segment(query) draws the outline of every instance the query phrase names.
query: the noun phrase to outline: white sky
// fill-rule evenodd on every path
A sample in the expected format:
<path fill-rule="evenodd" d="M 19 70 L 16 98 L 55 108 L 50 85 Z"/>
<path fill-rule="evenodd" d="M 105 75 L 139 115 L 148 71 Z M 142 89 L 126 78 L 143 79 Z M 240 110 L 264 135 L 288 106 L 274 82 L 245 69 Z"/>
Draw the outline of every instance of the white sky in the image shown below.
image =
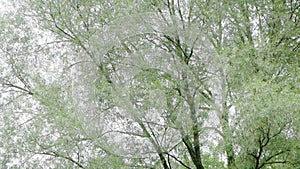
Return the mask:
<path fill-rule="evenodd" d="M 1 14 L 6 11 L 7 11 L 12 7 L 9 5 L 10 1 L 8 0 L 0 0 L 0 14 Z"/>

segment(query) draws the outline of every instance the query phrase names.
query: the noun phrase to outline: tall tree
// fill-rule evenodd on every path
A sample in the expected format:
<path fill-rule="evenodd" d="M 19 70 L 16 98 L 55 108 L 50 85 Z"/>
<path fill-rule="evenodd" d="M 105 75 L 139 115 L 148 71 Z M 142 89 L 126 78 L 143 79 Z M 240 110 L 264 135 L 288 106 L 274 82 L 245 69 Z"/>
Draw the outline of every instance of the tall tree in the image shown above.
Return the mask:
<path fill-rule="evenodd" d="M 299 102 L 299 35 L 297 34 L 299 5 L 298 1 L 209 1 L 195 0 L 181 1 L 177 0 L 125 1 L 116 0 L 107 2 L 77 0 L 73 1 L 28 1 L 16 1 L 19 11 L 14 18 L 19 20 L 7 19 L 7 23 L 1 25 L 7 36 L 2 44 L 3 68 L 1 77 L 2 91 L 9 93 L 4 95 L 2 123 L 3 140 L 14 140 L 16 147 L 3 142 L 5 152 L 15 152 L 3 157 L 3 167 L 43 167 L 47 165 L 58 167 L 98 168 L 103 167 L 118 168 L 123 167 L 134 168 L 252 168 L 256 169 L 270 167 L 290 168 L 299 166 L 298 154 Z M 10 29 L 9 22 L 19 27 Z M 19 159 L 19 165 L 11 163 Z"/>

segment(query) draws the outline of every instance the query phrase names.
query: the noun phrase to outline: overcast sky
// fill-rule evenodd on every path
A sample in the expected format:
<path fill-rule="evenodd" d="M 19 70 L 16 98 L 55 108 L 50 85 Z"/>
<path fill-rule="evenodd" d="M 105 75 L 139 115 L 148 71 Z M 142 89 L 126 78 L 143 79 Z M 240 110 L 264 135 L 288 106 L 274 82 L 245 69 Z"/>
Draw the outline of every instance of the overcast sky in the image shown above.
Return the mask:
<path fill-rule="evenodd" d="M 9 5 L 7 4 L 9 4 L 9 0 L 0 0 L 0 14 L 9 9 Z"/>

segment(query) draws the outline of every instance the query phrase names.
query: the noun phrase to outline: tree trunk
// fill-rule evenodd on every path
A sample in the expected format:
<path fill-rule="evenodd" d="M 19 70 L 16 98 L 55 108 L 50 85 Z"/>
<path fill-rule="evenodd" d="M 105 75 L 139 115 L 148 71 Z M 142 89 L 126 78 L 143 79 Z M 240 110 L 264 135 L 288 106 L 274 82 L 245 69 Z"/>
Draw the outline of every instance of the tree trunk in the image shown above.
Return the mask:
<path fill-rule="evenodd" d="M 185 82 L 184 86 L 184 90 L 186 97 L 187 102 L 189 107 L 190 115 L 191 120 L 192 118 L 192 123 L 193 143 L 188 145 L 190 145 L 190 148 L 188 146 L 188 149 L 191 149 L 194 151 L 189 151 L 190 154 L 192 158 L 192 160 L 197 169 L 204 169 L 201 158 L 200 144 L 199 135 L 199 127 L 196 112 L 194 98 L 191 93 L 189 88 L 189 84 L 187 80 L 188 79 L 187 76 L 186 72 L 183 72 L 182 75 L 182 80 Z M 192 148 L 191 146 L 192 144 L 193 146 Z M 188 141 L 187 139 L 186 141 Z"/>
<path fill-rule="evenodd" d="M 163 151 L 161 149 L 160 145 L 157 144 L 150 134 L 145 126 L 142 122 L 138 122 L 138 123 L 142 129 L 144 134 L 146 135 L 153 146 L 154 146 L 155 150 L 159 157 L 164 169 L 169 169 L 169 167 L 166 160 L 164 154 L 163 156 Z"/>

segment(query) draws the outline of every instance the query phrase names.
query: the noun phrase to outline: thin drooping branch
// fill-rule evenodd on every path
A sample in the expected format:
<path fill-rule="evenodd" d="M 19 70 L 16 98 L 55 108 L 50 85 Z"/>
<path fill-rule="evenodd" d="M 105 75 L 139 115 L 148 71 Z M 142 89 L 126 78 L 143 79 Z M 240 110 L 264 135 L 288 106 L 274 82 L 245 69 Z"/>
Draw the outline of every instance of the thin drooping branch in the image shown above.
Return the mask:
<path fill-rule="evenodd" d="M 185 164 L 183 163 L 185 162 L 183 162 L 176 157 L 177 156 L 171 155 L 171 154 L 166 152 L 166 155 L 167 153 L 168 157 L 172 157 L 174 160 L 178 162 L 183 166 L 188 169 L 193 169 L 191 168 Z"/>
<path fill-rule="evenodd" d="M 34 93 L 30 91 L 30 90 L 23 87 L 21 87 L 17 85 L 15 85 L 11 83 L 3 83 L 3 85 L 8 87 L 17 89 L 23 92 L 25 92 L 25 94 L 33 95 Z"/>
<path fill-rule="evenodd" d="M 146 135 L 139 133 L 125 131 L 117 130 L 109 130 L 111 131 L 107 131 L 100 135 L 103 136 L 110 133 L 117 133 L 129 135 L 134 136 L 143 137 L 141 138 L 146 137 L 148 137 Z"/>
<path fill-rule="evenodd" d="M 279 152 L 274 154 L 270 156 L 263 162 L 262 163 L 258 168 L 259 169 L 263 168 L 265 165 L 270 164 L 281 163 L 285 163 L 282 161 L 269 161 L 272 159 L 275 157 L 276 157 L 286 152 L 284 151 L 279 151 Z"/>
<path fill-rule="evenodd" d="M 50 156 L 62 158 L 67 160 L 73 163 L 79 167 L 80 168 L 85 168 L 81 163 L 68 156 L 65 156 L 54 151 L 50 151 L 52 152 L 42 152 L 38 154 L 44 155 L 48 155 Z"/>

